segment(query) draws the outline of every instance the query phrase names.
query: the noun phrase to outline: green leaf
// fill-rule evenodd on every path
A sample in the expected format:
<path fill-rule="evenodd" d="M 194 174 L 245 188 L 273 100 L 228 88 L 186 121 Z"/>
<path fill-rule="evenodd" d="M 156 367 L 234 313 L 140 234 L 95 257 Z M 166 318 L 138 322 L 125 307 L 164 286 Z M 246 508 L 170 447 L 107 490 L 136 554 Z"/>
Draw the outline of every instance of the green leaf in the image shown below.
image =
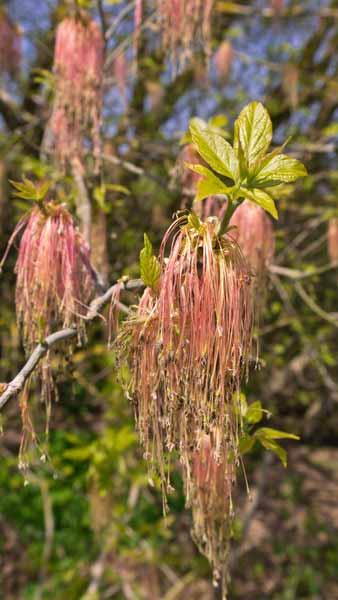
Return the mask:
<path fill-rule="evenodd" d="M 283 154 L 279 154 L 272 157 L 268 162 L 264 161 L 265 163 L 263 167 L 256 173 L 254 178 L 251 183 L 253 187 L 269 187 L 283 183 L 288 183 L 296 181 L 299 177 L 303 177 L 307 175 L 307 171 L 304 165 L 298 160 Z"/>
<path fill-rule="evenodd" d="M 247 453 L 250 452 L 254 445 L 256 441 L 254 437 L 247 434 L 243 434 L 240 439 L 239 442 L 239 451 L 242 455 Z"/>
<path fill-rule="evenodd" d="M 197 230 L 195 231 L 199 232 L 201 227 L 201 222 L 199 218 L 195 212 L 191 211 L 191 212 L 188 217 L 188 224 L 191 228 Z"/>
<path fill-rule="evenodd" d="M 301 438 L 300 437 L 294 434 L 289 433 L 275 429 L 271 428 L 264 427 L 259 429 L 255 432 L 255 436 L 256 436 L 260 438 L 273 439 L 291 439 L 298 440 Z"/>
<path fill-rule="evenodd" d="M 140 253 L 140 270 L 141 278 L 146 286 L 151 288 L 156 291 L 158 286 L 159 278 L 160 280 L 161 269 L 160 264 L 158 260 L 153 254 L 153 250 L 152 245 L 147 235 L 148 234 L 144 234 L 144 246 Z"/>
<path fill-rule="evenodd" d="M 247 412 L 246 411 L 245 419 L 248 423 L 253 424 L 260 422 L 263 416 L 263 411 L 262 406 L 260 401 L 256 401 L 249 405 Z"/>
<path fill-rule="evenodd" d="M 287 454 L 285 450 L 276 442 L 275 441 L 263 438 L 259 438 L 259 440 L 263 447 L 273 452 L 278 456 L 282 463 L 285 468 L 287 465 Z"/>
<path fill-rule="evenodd" d="M 218 129 L 220 128 L 224 128 L 228 123 L 228 118 L 223 114 L 219 114 L 210 118 L 208 122 L 209 127 L 214 127 Z"/>
<path fill-rule="evenodd" d="M 28 179 L 24 178 L 22 182 L 18 182 L 11 180 L 9 181 L 15 189 L 14 195 L 22 199 L 37 201 L 38 202 L 43 200 L 48 192 L 51 183 L 47 181 L 43 182 L 34 183 Z"/>
<path fill-rule="evenodd" d="M 210 129 L 193 120 L 190 125 L 190 130 L 194 144 L 195 144 L 199 153 L 206 162 L 217 172 L 235 181 L 237 181 L 239 177 L 239 165 L 232 146 L 220 135 L 211 131 Z"/>
<path fill-rule="evenodd" d="M 278 212 L 274 201 L 272 197 L 266 192 L 260 189 L 255 189 L 249 190 L 243 187 L 239 189 L 238 196 L 248 199 L 261 207 L 273 217 L 273 218 L 278 219 Z"/>
<path fill-rule="evenodd" d="M 204 178 L 200 180 L 197 185 L 196 198 L 197 201 L 202 200 L 207 197 L 213 195 L 225 195 L 229 193 L 232 188 L 225 185 L 211 170 L 206 167 L 202 165 L 186 163 L 185 164 L 188 168 L 201 175 Z"/>
<path fill-rule="evenodd" d="M 235 122 L 234 131 L 234 147 L 236 155 L 239 157 L 241 147 L 245 157 L 246 163 L 249 168 L 261 157 L 267 152 L 272 139 L 272 125 L 270 117 L 264 106 L 259 102 L 254 101 L 244 108 Z"/>

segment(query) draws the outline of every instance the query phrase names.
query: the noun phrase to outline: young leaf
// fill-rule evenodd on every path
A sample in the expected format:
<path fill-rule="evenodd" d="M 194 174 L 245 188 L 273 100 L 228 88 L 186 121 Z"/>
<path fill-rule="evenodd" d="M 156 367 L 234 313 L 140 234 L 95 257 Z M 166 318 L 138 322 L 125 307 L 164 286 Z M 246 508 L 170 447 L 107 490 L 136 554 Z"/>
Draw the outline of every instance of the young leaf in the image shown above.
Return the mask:
<path fill-rule="evenodd" d="M 151 288 L 156 291 L 158 284 L 160 276 L 161 270 L 160 264 L 158 260 L 154 255 L 152 245 L 147 235 L 148 234 L 144 234 L 144 246 L 140 253 L 140 270 L 141 278 L 146 286 Z"/>
<path fill-rule="evenodd" d="M 307 172 L 305 166 L 298 160 L 283 154 L 279 154 L 271 158 L 255 176 L 251 183 L 253 187 L 269 187 L 283 183 L 287 183 L 295 181 L 300 177 L 306 176 Z"/>
<path fill-rule="evenodd" d="M 264 106 L 259 102 L 254 101 L 244 108 L 235 122 L 234 131 L 234 148 L 237 156 L 239 156 L 239 150 L 241 145 L 247 164 L 249 168 L 261 157 L 267 152 L 272 139 L 272 125 L 270 117 Z"/>
<path fill-rule="evenodd" d="M 263 416 L 263 411 L 262 407 L 261 402 L 257 401 L 249 405 L 248 409 L 245 416 L 245 420 L 250 424 L 255 424 L 261 421 L 261 420 Z"/>
<path fill-rule="evenodd" d="M 273 439 L 291 439 L 298 440 L 301 438 L 300 437 L 294 434 L 289 433 L 271 428 L 264 427 L 259 429 L 255 432 L 255 436 L 260 437 L 258 438 Z"/>
<path fill-rule="evenodd" d="M 245 435 L 242 435 L 239 441 L 239 450 L 242 455 L 247 453 L 250 452 L 254 445 L 256 441 L 254 437 L 247 434 L 243 434 Z"/>
<path fill-rule="evenodd" d="M 28 179 L 24 178 L 22 182 L 18 182 L 10 180 L 11 183 L 15 189 L 14 195 L 19 198 L 27 200 L 40 201 L 44 199 L 50 187 L 50 182 L 47 181 L 43 182 L 34 183 Z"/>
<path fill-rule="evenodd" d="M 200 231 L 201 223 L 201 222 L 197 214 L 192 211 L 189 215 L 188 218 L 188 224 L 191 228 L 196 230 L 198 232 Z"/>
<path fill-rule="evenodd" d="M 206 162 L 217 172 L 235 181 L 237 181 L 239 177 L 239 164 L 232 147 L 223 137 L 207 128 L 202 126 L 195 120 L 190 123 L 190 130 L 194 144 L 195 144 L 199 153 Z"/>
<path fill-rule="evenodd" d="M 197 173 L 203 176 L 203 179 L 200 180 L 197 185 L 196 199 L 197 201 L 202 200 L 207 197 L 211 195 L 224 195 L 228 193 L 231 189 L 222 182 L 211 170 L 206 167 L 202 165 L 194 164 L 190 164 L 186 163 L 187 167 Z"/>
<path fill-rule="evenodd" d="M 250 180 L 254 180 L 258 173 L 264 168 L 265 168 L 272 159 L 282 154 L 285 148 L 290 141 L 292 136 L 289 136 L 282 145 L 275 148 L 274 150 L 262 157 L 257 160 L 250 170 Z"/>
<path fill-rule="evenodd" d="M 263 438 L 259 438 L 259 440 L 263 447 L 273 452 L 278 456 L 282 463 L 285 468 L 287 465 L 287 454 L 285 450 L 276 442 L 275 441 Z"/>
<path fill-rule="evenodd" d="M 240 188 L 238 193 L 239 197 L 243 196 L 245 198 L 250 200 L 256 204 L 260 206 L 274 218 L 278 220 L 278 212 L 274 201 L 272 197 L 266 192 L 262 190 L 257 188 L 249 190 L 246 188 Z"/>

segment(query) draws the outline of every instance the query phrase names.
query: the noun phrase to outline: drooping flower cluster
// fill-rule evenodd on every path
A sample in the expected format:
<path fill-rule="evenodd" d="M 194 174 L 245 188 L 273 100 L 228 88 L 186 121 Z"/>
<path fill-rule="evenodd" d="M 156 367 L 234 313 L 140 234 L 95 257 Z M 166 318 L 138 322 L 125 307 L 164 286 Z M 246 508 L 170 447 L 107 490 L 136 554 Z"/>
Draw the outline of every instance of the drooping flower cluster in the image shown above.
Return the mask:
<path fill-rule="evenodd" d="M 12 75 L 16 73 L 20 65 L 21 53 L 20 35 L 17 26 L 12 21 L 3 8 L 0 8 L 0 74 L 5 73 Z"/>
<path fill-rule="evenodd" d="M 199 45 L 208 55 L 213 0 L 157 0 L 157 11 L 159 24 L 162 34 L 162 39 L 163 47 L 168 50 L 174 64 L 181 66 L 190 57 L 193 47 Z"/>
<path fill-rule="evenodd" d="M 334 264 L 338 262 L 338 218 L 332 218 L 329 220 L 328 227 L 327 239 L 328 247 L 328 253 L 331 263 Z"/>
<path fill-rule="evenodd" d="M 157 291 L 146 288 L 134 315 L 125 322 L 117 339 L 117 350 L 126 356 L 132 374 L 127 388 L 134 405 L 137 424 L 146 457 L 160 474 L 164 496 L 170 487 L 167 461 L 171 451 L 178 451 L 183 470 L 188 501 L 193 509 L 195 539 L 213 564 L 217 575 L 226 554 L 231 502 L 231 489 L 238 460 L 238 442 L 241 426 L 236 400 L 242 378 L 247 372 L 251 345 L 253 318 L 253 305 L 250 272 L 237 243 L 228 236 L 218 237 L 219 220 L 210 218 L 204 224 L 195 217 L 187 222 L 182 216 L 169 229 L 164 237 L 160 253 L 161 274 Z M 216 492 L 216 488 L 226 491 L 220 499 Z M 165 258 L 166 248 L 170 244 L 169 257 Z"/>
<path fill-rule="evenodd" d="M 63 328 L 76 327 L 79 341 L 85 337 L 84 317 L 94 290 L 94 274 L 91 266 L 88 247 L 65 206 L 49 201 L 43 201 L 34 207 L 18 224 L 11 237 L 5 254 L 0 264 L 0 268 L 18 235 L 22 233 L 15 270 L 17 275 L 16 290 L 16 305 L 17 319 L 26 353 L 30 354 L 35 346 L 53 332 Z M 39 441 L 34 429 L 28 397 L 34 374 L 27 379 L 20 403 L 23 430 L 19 455 L 21 468 L 27 467 L 27 455 L 31 445 L 39 447 Z M 40 361 L 36 372 L 42 399 L 46 407 L 46 433 L 48 433 L 52 397 L 55 390 L 53 373 L 55 357 L 50 349 L 46 348 L 46 354 Z M 67 359 L 73 350 L 69 340 L 58 363 L 64 365 L 62 356 Z"/>
<path fill-rule="evenodd" d="M 64 166 L 71 158 L 81 158 L 84 153 L 86 143 L 90 142 L 93 149 L 94 155 L 98 159 L 100 152 L 100 137 L 102 98 L 102 83 L 104 52 L 104 42 L 100 28 L 88 15 L 82 12 L 79 16 L 65 18 L 57 27 L 54 57 L 55 89 L 55 98 L 49 126 L 52 135 L 51 148 L 60 164 Z"/>
<path fill-rule="evenodd" d="M 215 581 L 222 579 L 222 588 L 225 593 L 227 581 L 227 560 L 229 549 L 231 518 L 233 514 L 232 497 L 232 492 L 236 479 L 236 467 L 232 459 L 232 449 L 223 444 L 221 455 L 215 455 L 214 448 L 218 445 L 217 438 L 223 435 L 221 430 L 215 429 L 209 435 L 201 431 L 199 447 L 192 452 L 190 462 L 185 464 L 183 469 L 187 504 L 192 507 L 193 523 L 192 535 L 201 552 L 208 558 L 213 567 Z"/>
<path fill-rule="evenodd" d="M 16 269 L 17 276 L 16 291 L 16 302 L 17 318 L 21 329 L 24 345 L 28 352 L 42 339 L 58 328 L 77 325 L 81 331 L 83 324 L 82 316 L 93 293 L 93 279 L 89 256 L 89 249 L 75 225 L 71 215 L 64 206 L 48 202 L 43 208 L 35 207 L 18 227 L 25 227 L 20 243 Z"/>
<path fill-rule="evenodd" d="M 253 272 L 258 278 L 263 275 L 269 265 L 270 265 L 274 255 L 275 244 L 273 228 L 271 221 L 264 210 L 259 206 L 250 201 L 245 200 L 235 211 L 230 221 L 229 225 L 235 228 L 231 230 L 230 234 L 238 243 L 245 257 Z"/>

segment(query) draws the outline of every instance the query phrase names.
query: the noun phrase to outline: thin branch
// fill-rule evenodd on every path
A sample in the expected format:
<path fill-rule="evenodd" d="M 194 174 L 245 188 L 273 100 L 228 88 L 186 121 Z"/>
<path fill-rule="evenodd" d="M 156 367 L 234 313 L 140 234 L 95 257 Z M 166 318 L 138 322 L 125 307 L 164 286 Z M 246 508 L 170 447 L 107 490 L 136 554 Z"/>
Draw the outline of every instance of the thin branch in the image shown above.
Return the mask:
<path fill-rule="evenodd" d="M 106 30 L 105 36 L 107 40 L 114 34 L 122 21 L 134 8 L 135 4 L 135 0 L 133 0 L 122 9 L 114 21 L 110 26 L 107 31 Z"/>
<path fill-rule="evenodd" d="M 295 288 L 298 294 L 311 310 L 321 318 L 327 321 L 333 325 L 338 328 L 338 319 L 334 317 L 329 313 L 322 309 L 305 290 L 302 285 L 298 282 L 295 283 Z"/>
<path fill-rule="evenodd" d="M 261 16 L 274 19 L 276 18 L 276 13 L 273 9 L 269 7 L 261 9 L 254 6 L 248 6 L 240 4 L 236 2 L 228 2 L 218 1 L 215 8 L 220 12 L 228 14 L 246 16 Z M 329 8 L 322 8 L 317 11 L 310 11 L 305 7 L 297 5 L 295 6 L 287 7 L 278 13 L 278 18 L 302 17 L 307 16 L 317 17 L 338 19 L 338 9 L 327 7 Z"/>
<path fill-rule="evenodd" d="M 271 265 L 269 268 L 270 273 L 285 276 L 295 281 L 307 279 L 327 272 L 338 268 L 338 260 L 336 263 L 330 264 L 325 265 L 315 270 L 308 271 L 304 271 L 296 270 L 276 265 Z"/>
<path fill-rule="evenodd" d="M 97 0 L 97 4 L 100 21 L 101 23 L 101 27 L 104 39 L 106 41 L 107 38 L 106 37 L 107 25 L 105 13 L 103 7 L 103 5 L 102 0 Z"/>
<path fill-rule="evenodd" d="M 164 189 L 168 190 L 168 185 L 164 181 L 148 172 L 144 169 L 128 161 L 122 159 L 114 155 L 101 154 L 102 159 L 115 165 L 123 167 L 126 170 L 130 172 L 139 176 L 143 176 L 153 181 L 158 185 Z"/>
<path fill-rule="evenodd" d="M 76 327 L 60 330 L 48 336 L 45 340 L 38 344 L 25 364 L 20 371 L 11 382 L 7 384 L 5 391 L 0 395 L 0 411 L 10 398 L 18 394 L 23 388 L 26 381 L 40 362 L 47 354 L 52 347 L 60 342 L 77 337 L 78 333 Z M 114 292 L 116 283 L 114 284 L 101 296 L 93 300 L 89 306 L 87 313 L 84 318 L 87 321 L 91 321 L 100 315 L 100 311 L 110 300 Z M 124 282 L 123 290 L 138 290 L 144 287 L 143 281 L 137 279 Z"/>

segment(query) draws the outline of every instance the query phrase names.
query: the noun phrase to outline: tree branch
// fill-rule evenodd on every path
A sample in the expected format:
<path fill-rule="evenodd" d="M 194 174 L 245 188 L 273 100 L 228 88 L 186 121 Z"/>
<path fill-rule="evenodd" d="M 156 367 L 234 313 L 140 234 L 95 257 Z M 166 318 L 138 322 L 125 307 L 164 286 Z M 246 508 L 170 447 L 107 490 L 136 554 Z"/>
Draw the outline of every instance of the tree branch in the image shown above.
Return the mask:
<path fill-rule="evenodd" d="M 313 277 L 338 268 L 338 261 L 337 263 L 324 265 L 324 266 L 314 270 L 308 271 L 302 271 L 283 267 L 276 265 L 271 265 L 269 268 L 270 273 L 288 277 L 289 278 L 296 281 L 305 279 Z"/>
<path fill-rule="evenodd" d="M 8 401 L 22 390 L 26 381 L 42 359 L 55 344 L 68 339 L 75 338 L 78 334 L 76 327 L 60 330 L 48 336 L 45 340 L 38 344 L 25 364 L 20 371 L 11 382 L 7 384 L 5 390 L 0 396 L 0 411 Z M 85 321 L 93 321 L 100 313 L 99 311 L 109 302 L 114 292 L 115 283 L 101 296 L 93 300 L 89 306 L 87 313 L 84 317 Z M 123 290 L 138 290 L 144 287 L 142 280 L 137 279 L 123 282 Z"/>

